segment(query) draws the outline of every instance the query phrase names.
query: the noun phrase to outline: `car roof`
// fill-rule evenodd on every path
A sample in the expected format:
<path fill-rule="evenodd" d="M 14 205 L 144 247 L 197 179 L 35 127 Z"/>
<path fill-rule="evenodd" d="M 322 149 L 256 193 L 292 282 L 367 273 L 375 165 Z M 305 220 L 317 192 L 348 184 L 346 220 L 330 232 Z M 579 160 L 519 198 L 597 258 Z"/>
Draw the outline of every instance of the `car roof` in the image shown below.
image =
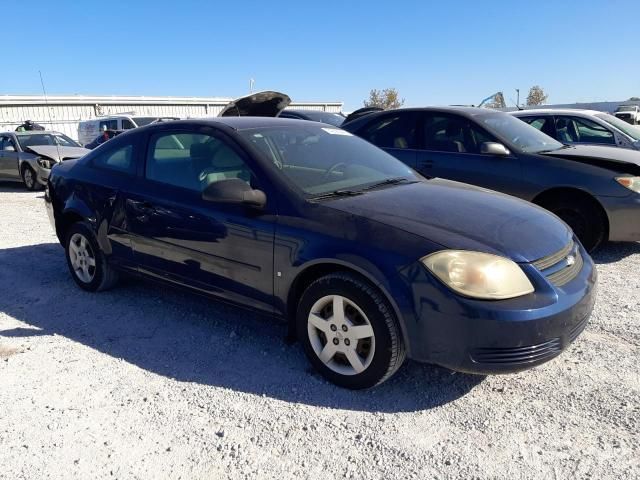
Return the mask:
<path fill-rule="evenodd" d="M 511 112 L 508 112 L 514 115 L 543 114 L 562 114 L 566 115 L 575 114 L 582 114 L 592 116 L 596 114 L 608 113 L 600 111 L 585 109 L 573 109 L 569 108 L 559 109 L 551 109 L 529 109 Z"/>
<path fill-rule="evenodd" d="M 224 125 L 238 131 L 243 130 L 256 128 L 282 126 L 291 126 L 298 127 L 308 125 L 316 127 L 323 124 L 316 122 L 303 120 L 273 117 L 248 117 L 250 116 L 234 117 L 229 116 L 227 117 L 222 117 L 181 120 L 157 123 L 142 127 L 146 129 L 157 128 L 160 126 L 173 125 L 194 125 L 192 124 L 204 125 L 208 124 L 214 126 Z"/>
<path fill-rule="evenodd" d="M 0 135 L 11 134 L 18 135 L 16 136 L 25 135 L 35 135 L 52 134 L 65 135 L 62 133 L 57 131 L 47 130 L 31 130 L 27 131 L 10 131 L 0 132 Z"/>

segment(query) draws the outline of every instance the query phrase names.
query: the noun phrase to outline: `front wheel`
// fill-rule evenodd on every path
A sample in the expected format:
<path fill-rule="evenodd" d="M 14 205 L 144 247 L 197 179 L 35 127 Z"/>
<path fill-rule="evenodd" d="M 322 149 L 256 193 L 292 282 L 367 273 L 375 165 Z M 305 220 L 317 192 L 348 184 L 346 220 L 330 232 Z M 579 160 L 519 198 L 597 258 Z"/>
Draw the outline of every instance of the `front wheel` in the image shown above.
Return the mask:
<path fill-rule="evenodd" d="M 321 278 L 312 283 L 303 294 L 297 309 L 297 328 L 298 336 L 311 363 L 328 380 L 342 387 L 353 389 L 369 388 L 381 383 L 391 377 L 403 363 L 405 356 L 405 349 L 397 319 L 391 307 L 380 292 L 356 276 L 346 273 L 334 273 Z"/>
<path fill-rule="evenodd" d="M 25 186 L 28 190 L 33 191 L 40 189 L 40 185 L 37 180 L 37 175 L 35 171 L 28 165 L 24 165 L 21 172 L 22 179 Z"/>
<path fill-rule="evenodd" d="M 600 211 L 588 202 L 568 199 L 566 200 L 557 200 L 544 207 L 559 217 L 570 226 L 585 248 L 589 252 L 595 251 L 606 239 L 606 221 Z"/>

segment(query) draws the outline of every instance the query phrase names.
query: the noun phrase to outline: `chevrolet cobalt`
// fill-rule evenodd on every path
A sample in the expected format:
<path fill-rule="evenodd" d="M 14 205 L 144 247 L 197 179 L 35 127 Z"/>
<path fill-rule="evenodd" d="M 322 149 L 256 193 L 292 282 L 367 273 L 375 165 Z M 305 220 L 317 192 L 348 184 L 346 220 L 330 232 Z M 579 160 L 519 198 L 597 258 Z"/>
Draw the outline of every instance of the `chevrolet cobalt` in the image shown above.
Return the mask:
<path fill-rule="evenodd" d="M 354 389 L 376 386 L 394 374 L 406 358 L 442 365 L 453 370 L 485 374 L 515 372 L 541 364 L 559 354 L 583 331 L 595 300 L 596 273 L 592 261 L 566 224 L 540 207 L 506 195 L 443 179 L 426 179 L 379 148 L 339 128 L 309 121 L 272 118 L 228 117 L 211 120 L 189 120 L 154 124 L 121 134 L 78 160 L 62 162 L 53 168 L 45 197 L 50 219 L 65 250 L 70 274 L 82 290 L 97 291 L 112 287 L 122 271 L 189 288 L 200 293 L 267 312 L 286 320 L 315 368 L 330 381 Z"/>

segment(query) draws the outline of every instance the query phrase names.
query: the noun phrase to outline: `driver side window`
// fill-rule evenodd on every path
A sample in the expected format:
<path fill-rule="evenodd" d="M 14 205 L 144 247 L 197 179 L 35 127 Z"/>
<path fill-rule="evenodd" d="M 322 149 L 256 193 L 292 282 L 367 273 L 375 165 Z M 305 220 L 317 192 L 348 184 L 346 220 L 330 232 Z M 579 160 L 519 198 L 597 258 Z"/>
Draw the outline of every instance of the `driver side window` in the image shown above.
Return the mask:
<path fill-rule="evenodd" d="M 435 151 L 446 152 L 479 154 L 482 143 L 489 142 L 496 142 L 495 138 L 483 130 L 471 124 L 467 118 L 450 115 L 434 115 L 425 117 L 424 132 L 425 149 Z"/>
<path fill-rule="evenodd" d="M 244 161 L 226 142 L 214 136 L 200 133 L 173 132 L 156 134 L 151 137 L 145 168 L 145 175 L 147 179 L 195 191 L 201 193 L 209 184 L 225 179 L 238 178 L 251 183 L 251 173 Z"/>

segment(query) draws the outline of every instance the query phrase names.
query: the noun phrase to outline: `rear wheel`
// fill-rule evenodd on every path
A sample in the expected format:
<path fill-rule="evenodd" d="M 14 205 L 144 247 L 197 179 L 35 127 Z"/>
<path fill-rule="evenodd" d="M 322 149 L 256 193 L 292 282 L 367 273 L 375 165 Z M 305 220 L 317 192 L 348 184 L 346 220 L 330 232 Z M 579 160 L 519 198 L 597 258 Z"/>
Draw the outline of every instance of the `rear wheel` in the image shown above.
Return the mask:
<path fill-rule="evenodd" d="M 34 170 L 28 165 L 23 165 L 21 172 L 21 176 L 24 184 L 27 189 L 31 191 L 40 190 L 40 185 L 37 180 L 37 176 Z"/>
<path fill-rule="evenodd" d="M 542 206 L 555 214 L 570 226 L 587 251 L 591 252 L 597 249 L 606 239 L 606 221 L 603 217 L 602 212 L 594 205 L 582 199 L 557 199 Z"/>
<path fill-rule="evenodd" d="M 69 229 L 66 236 L 65 248 L 68 267 L 71 274 L 76 283 L 83 289 L 92 292 L 104 290 L 112 287 L 117 281 L 117 272 L 108 264 L 104 255 L 100 249 L 93 233 L 89 227 L 83 223 L 79 222 L 72 225 Z"/>
<path fill-rule="evenodd" d="M 404 362 L 405 350 L 396 316 L 386 300 L 379 291 L 357 277 L 347 273 L 336 273 L 321 278 L 312 283 L 303 294 L 297 309 L 297 333 L 309 360 L 320 373 L 330 381 L 345 388 L 356 389 L 368 388 L 381 383 L 392 376 Z"/>

